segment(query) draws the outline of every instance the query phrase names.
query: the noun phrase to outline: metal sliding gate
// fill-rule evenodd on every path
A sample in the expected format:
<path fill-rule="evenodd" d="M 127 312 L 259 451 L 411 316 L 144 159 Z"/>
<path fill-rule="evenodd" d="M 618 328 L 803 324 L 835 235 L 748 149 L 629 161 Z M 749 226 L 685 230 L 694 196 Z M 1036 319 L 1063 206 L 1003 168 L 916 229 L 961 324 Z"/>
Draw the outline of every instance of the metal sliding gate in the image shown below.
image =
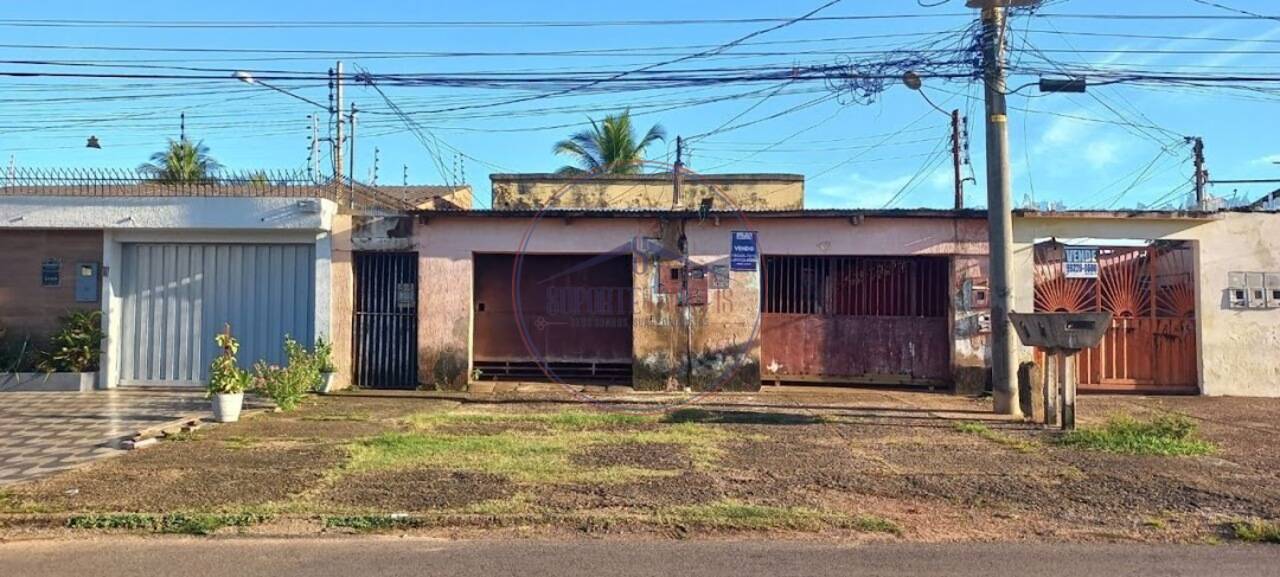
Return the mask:
<path fill-rule="evenodd" d="M 120 379 L 122 384 L 198 385 L 208 378 L 209 364 L 220 351 L 214 346 L 214 336 L 228 325 L 240 342 L 239 359 L 246 366 L 260 360 L 274 364 L 284 363 L 283 340 L 287 335 L 309 346 L 314 336 L 315 300 L 314 247 L 308 244 L 252 244 L 130 243 L 123 246 L 121 269 L 123 310 Z"/>
<path fill-rule="evenodd" d="M 950 263 L 945 257 L 781 256 L 765 256 L 763 264 L 764 286 L 762 293 L 762 367 L 765 380 L 806 382 L 942 385 L 950 380 L 949 288 L 950 284 Z"/>
<path fill-rule="evenodd" d="M 354 339 L 356 384 L 363 388 L 412 389 L 418 386 L 417 367 L 418 363 L 417 348 L 418 259 L 416 253 L 355 252 L 354 256 L 355 284 Z"/>

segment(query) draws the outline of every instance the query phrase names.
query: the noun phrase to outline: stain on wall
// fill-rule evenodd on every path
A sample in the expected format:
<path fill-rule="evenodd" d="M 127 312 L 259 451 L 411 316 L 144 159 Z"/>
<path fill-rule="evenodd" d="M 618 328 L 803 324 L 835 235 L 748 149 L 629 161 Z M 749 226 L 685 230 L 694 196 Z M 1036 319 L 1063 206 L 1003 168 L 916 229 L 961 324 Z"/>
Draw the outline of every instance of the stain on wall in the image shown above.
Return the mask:
<path fill-rule="evenodd" d="M 609 175 L 586 178 L 547 174 L 492 174 L 492 207 L 497 210 L 532 209 L 547 207 L 574 208 L 633 208 L 665 209 L 673 206 L 671 177 L 667 175 Z M 697 208 L 704 199 L 712 199 L 717 208 L 726 208 L 726 202 L 741 210 L 790 210 L 803 208 L 804 181 L 800 175 L 748 175 L 687 175 L 683 181 L 681 198 L 683 206 Z"/>

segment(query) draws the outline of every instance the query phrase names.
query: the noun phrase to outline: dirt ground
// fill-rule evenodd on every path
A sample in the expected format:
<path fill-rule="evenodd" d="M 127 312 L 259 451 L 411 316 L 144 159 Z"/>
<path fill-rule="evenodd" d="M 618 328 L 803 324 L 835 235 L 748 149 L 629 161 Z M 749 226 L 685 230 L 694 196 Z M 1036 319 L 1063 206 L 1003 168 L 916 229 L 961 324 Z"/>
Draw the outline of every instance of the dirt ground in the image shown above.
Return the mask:
<path fill-rule="evenodd" d="M 1201 542 L 1227 538 L 1224 526 L 1242 519 L 1280 520 L 1280 400 L 1174 397 L 1093 396 L 1080 399 L 1082 425 L 1098 424 L 1111 415 L 1185 414 L 1198 422 L 1200 437 L 1217 445 L 1213 455 L 1196 457 L 1129 456 L 1058 446 L 1056 432 L 990 415 L 989 401 L 911 392 L 790 389 L 757 394 L 717 397 L 705 404 L 664 415 L 645 405 L 610 404 L 606 407 L 556 402 L 463 403 L 430 398 L 365 396 L 319 397 L 292 413 L 260 415 L 236 424 L 217 426 L 122 457 L 10 489 L 0 497 L 0 535 L 14 535 L 42 519 L 47 527 L 82 513 L 255 513 L 270 521 L 254 531 L 335 530 L 356 517 L 375 527 L 425 531 L 460 529 L 528 535 L 575 533 L 645 533 L 669 538 L 756 531 L 816 538 L 888 538 L 927 541 L 998 540 Z M 960 422 L 982 422 L 992 434 L 976 436 L 956 426 Z"/>

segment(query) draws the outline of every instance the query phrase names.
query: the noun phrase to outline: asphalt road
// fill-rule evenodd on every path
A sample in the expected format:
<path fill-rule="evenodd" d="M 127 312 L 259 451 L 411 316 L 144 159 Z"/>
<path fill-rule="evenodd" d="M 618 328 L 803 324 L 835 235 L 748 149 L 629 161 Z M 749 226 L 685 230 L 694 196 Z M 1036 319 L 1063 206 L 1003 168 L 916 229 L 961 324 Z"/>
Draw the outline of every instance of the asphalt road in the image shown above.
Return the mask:
<path fill-rule="evenodd" d="M 131 538 L 0 543 L 0 575 L 32 577 L 84 575 L 98 576 L 193 575 L 208 577 L 258 575 L 305 575 L 309 577 L 347 577 L 377 575 L 446 575 L 452 577 L 494 577 L 503 575 L 715 577 L 780 576 L 981 576 L 998 577 L 1152 575 L 1158 577 L 1228 575 L 1280 575 L 1280 546 L 1150 546 L 1128 545 L 959 544 L 894 544 L 848 545 L 774 541 L 642 541 L 602 540 L 550 541 L 455 541 L 395 537 L 267 539 Z"/>

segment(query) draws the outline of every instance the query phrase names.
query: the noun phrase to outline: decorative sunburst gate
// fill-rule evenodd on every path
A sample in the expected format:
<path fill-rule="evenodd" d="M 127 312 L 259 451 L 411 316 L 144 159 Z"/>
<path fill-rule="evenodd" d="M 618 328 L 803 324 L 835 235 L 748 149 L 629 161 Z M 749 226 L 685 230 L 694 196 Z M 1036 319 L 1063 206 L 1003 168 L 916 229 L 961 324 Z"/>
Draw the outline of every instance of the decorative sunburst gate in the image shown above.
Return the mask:
<path fill-rule="evenodd" d="M 1159 241 L 1147 247 L 1100 248 L 1098 252 L 1098 279 L 1068 278 L 1065 273 L 1063 244 L 1051 242 L 1038 244 L 1035 249 L 1035 307 L 1037 312 L 1111 311 L 1114 316 L 1112 326 L 1098 347 L 1081 352 L 1076 358 L 1081 391 L 1128 391 L 1178 393 L 1193 393 L 1198 391 L 1194 275 L 1194 265 L 1190 248 L 1183 242 Z M 1037 351 L 1037 358 L 1044 362 L 1044 356 Z"/>

